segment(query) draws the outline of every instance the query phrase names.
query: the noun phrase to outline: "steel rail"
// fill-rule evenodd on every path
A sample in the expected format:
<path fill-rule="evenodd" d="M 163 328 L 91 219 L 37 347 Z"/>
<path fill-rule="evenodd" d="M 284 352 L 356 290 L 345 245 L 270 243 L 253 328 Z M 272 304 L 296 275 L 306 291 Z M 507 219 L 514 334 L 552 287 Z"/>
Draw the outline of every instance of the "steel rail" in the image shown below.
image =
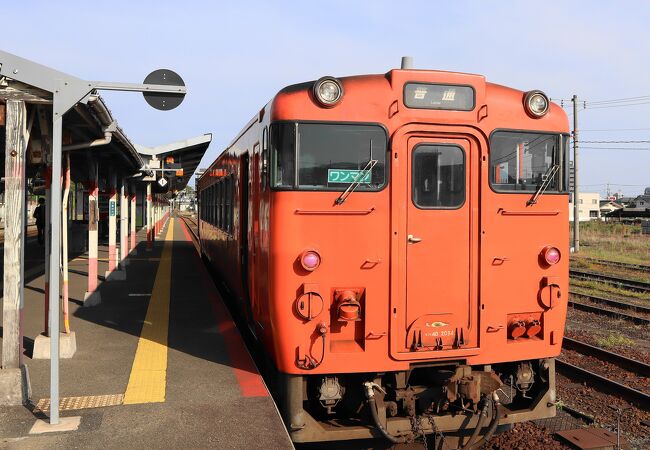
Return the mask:
<path fill-rule="evenodd" d="M 619 396 L 632 404 L 636 407 L 643 410 L 650 411 L 650 395 L 632 388 L 623 384 L 569 363 L 557 358 L 556 361 L 556 369 L 564 375 L 577 381 L 584 382 L 604 392 Z"/>
<path fill-rule="evenodd" d="M 650 320 L 642 317 L 630 315 L 619 311 L 604 308 L 575 301 L 576 300 L 569 300 L 568 305 L 576 309 L 591 313 L 613 317 L 619 318 L 630 321 L 637 325 L 650 325 Z"/>
<path fill-rule="evenodd" d="M 563 339 L 563 347 L 587 355 L 596 357 L 600 359 L 614 364 L 620 367 L 633 372 L 641 376 L 647 377 L 650 376 L 650 365 L 645 363 L 592 345 L 575 339 L 570 338 L 565 336 Z"/>
<path fill-rule="evenodd" d="M 644 292 L 650 292 L 650 283 L 610 276 L 598 273 L 580 270 L 570 269 L 570 276 L 575 279 L 591 281 L 592 280 L 600 281 L 630 290 Z"/>
<path fill-rule="evenodd" d="M 582 297 L 592 302 L 606 305 L 622 309 L 628 309 L 638 313 L 650 314 L 650 307 L 648 307 L 627 302 L 611 299 L 601 297 L 571 290 L 570 289 L 569 294 L 575 296 Z"/>
<path fill-rule="evenodd" d="M 593 263 L 607 266 L 624 268 L 628 269 L 641 271 L 646 272 L 650 272 L 650 265 L 627 263 L 616 261 L 603 260 L 599 259 L 591 258 L 581 258 L 587 261 Z"/>
<path fill-rule="evenodd" d="M 180 218 L 184 221 L 187 228 L 191 233 L 192 234 L 195 241 L 198 245 L 199 240 L 197 234 L 194 230 L 193 228 L 188 221 L 192 221 L 193 222 L 191 218 L 181 216 Z M 196 225 L 196 223 L 193 224 Z"/>

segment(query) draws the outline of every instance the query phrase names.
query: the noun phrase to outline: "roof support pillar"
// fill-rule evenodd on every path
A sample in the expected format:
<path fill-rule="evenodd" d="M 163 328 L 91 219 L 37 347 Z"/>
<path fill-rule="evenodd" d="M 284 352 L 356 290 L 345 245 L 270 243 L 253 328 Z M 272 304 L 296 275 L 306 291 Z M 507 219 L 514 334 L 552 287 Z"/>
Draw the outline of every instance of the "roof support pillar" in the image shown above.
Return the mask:
<path fill-rule="evenodd" d="M 151 182 L 147 182 L 146 187 L 146 207 L 147 245 L 147 251 L 152 251 L 153 231 L 153 216 L 152 193 L 152 187 Z"/>
<path fill-rule="evenodd" d="M 128 263 L 126 258 L 128 253 L 128 238 L 129 216 L 128 218 L 129 210 L 129 202 L 128 187 L 126 179 L 122 177 L 121 181 L 120 192 L 120 267 L 125 267 Z"/>
<path fill-rule="evenodd" d="M 2 353 L 2 367 L 0 371 L 0 405 L 20 405 L 26 403 L 28 397 L 27 386 L 27 375 L 22 363 L 22 313 L 24 298 L 23 285 L 24 281 L 25 203 L 25 156 L 29 134 L 27 127 L 27 113 L 25 103 L 21 101 L 9 100 L 6 104 L 5 184 L 5 212 L 4 262 L 3 336 Z"/>
<path fill-rule="evenodd" d="M 130 206 L 131 210 L 130 217 L 130 253 L 134 255 L 138 254 L 137 253 L 136 246 L 136 188 L 136 184 L 132 183 L 129 191 L 130 197 Z"/>
<path fill-rule="evenodd" d="M 99 216 L 98 197 L 99 193 L 98 184 L 98 163 L 94 157 L 89 157 L 89 164 L 88 193 L 88 282 L 84 300 L 86 305 L 90 299 L 90 305 L 100 303 L 101 299 L 100 294 L 97 290 L 98 272 L 98 234 Z"/>
<path fill-rule="evenodd" d="M 117 204 L 117 177 L 114 172 L 109 175 L 110 182 L 108 207 L 109 207 L 108 215 L 109 227 L 108 259 L 108 270 L 105 274 L 106 278 L 110 276 L 116 268 L 118 260 L 116 245 L 116 226 Z"/>
<path fill-rule="evenodd" d="M 59 268 L 60 256 L 61 218 L 61 181 L 62 163 L 62 133 L 63 117 L 55 112 L 53 120 L 52 134 L 53 138 L 52 153 L 52 174 L 50 220 L 51 224 L 50 257 L 49 290 L 49 302 L 50 355 L 51 359 L 50 374 L 50 400 L 51 404 L 50 419 L 50 424 L 55 425 L 59 423 L 59 346 L 60 318 L 59 314 L 60 272 Z"/>

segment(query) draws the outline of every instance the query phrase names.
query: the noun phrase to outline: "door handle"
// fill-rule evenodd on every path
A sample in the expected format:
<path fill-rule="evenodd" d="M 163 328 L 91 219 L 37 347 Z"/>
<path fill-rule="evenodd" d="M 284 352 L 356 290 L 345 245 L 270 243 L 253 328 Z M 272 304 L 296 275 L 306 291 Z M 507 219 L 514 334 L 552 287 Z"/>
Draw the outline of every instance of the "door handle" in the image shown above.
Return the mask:
<path fill-rule="evenodd" d="M 417 243 L 421 241 L 422 239 L 418 237 L 416 237 L 412 235 L 408 235 L 408 242 L 411 243 Z"/>

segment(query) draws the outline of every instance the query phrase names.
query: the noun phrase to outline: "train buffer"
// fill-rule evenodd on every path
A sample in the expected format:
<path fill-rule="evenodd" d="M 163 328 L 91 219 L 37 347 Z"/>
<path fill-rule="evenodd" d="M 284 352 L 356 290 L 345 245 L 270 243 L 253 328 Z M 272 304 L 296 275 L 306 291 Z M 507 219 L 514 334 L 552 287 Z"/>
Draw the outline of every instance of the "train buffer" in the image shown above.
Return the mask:
<path fill-rule="evenodd" d="M 61 418 L 78 417 L 79 421 L 75 431 L 37 433 L 37 418 L 47 418 L 49 407 L 49 360 L 31 359 L 31 338 L 25 338 L 24 362 L 30 372 L 31 394 L 29 406 L 0 406 L 0 448 L 211 448 L 246 449 L 262 447 L 276 449 L 293 448 L 279 413 L 220 296 L 198 255 L 182 220 L 172 218 L 167 221 L 151 252 L 138 251 L 127 266 L 127 281 L 104 281 L 99 286 L 102 302 L 95 306 L 82 306 L 86 282 L 84 255 L 77 255 L 70 262 L 70 325 L 76 334 L 77 350 L 72 358 L 61 360 Z M 25 290 L 24 336 L 37 336 L 42 327 L 43 313 L 43 275 L 28 280 Z M 106 264 L 107 247 L 99 246 L 99 265 Z M 146 235 L 143 231 L 138 234 L 138 247 L 146 248 Z"/>

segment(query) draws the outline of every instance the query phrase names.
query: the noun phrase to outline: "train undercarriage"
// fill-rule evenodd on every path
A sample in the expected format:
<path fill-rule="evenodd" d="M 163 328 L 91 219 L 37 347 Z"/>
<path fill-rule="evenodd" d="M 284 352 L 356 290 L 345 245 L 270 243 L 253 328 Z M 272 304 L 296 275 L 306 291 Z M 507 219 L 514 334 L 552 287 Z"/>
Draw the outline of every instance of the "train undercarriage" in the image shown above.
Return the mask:
<path fill-rule="evenodd" d="M 514 423 L 555 416 L 555 359 L 543 359 L 479 366 L 469 366 L 460 363 L 414 366 L 408 371 L 379 373 L 316 375 L 311 376 L 281 375 L 283 410 L 287 426 L 294 442 L 310 442 L 375 438 L 384 438 L 394 443 L 410 442 L 424 435 L 435 435 L 436 448 L 451 448 L 476 449 L 498 431 Z"/>

